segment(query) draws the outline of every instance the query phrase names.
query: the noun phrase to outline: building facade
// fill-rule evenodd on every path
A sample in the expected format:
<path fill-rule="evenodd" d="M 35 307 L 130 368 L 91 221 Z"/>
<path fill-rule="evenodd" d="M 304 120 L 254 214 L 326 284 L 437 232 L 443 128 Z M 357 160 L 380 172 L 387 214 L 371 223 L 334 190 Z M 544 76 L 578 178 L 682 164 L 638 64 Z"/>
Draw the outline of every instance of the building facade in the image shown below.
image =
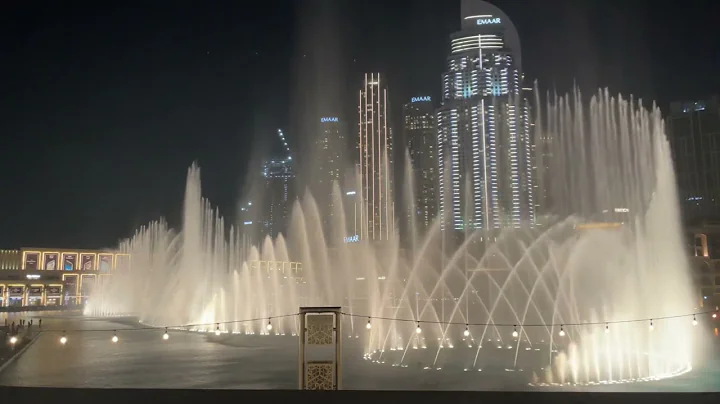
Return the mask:
<path fill-rule="evenodd" d="M 102 287 L 107 284 L 113 271 L 130 269 L 131 255 L 102 250 L 94 250 L 31 248 L 23 248 L 19 250 L 0 250 L 0 261 L 4 264 L 0 269 L 0 307 L 55 306 L 84 304 L 95 288 Z"/>
<path fill-rule="evenodd" d="M 389 125 L 388 104 L 388 93 L 385 78 L 378 73 L 366 73 L 363 82 L 363 86 L 359 93 L 359 134 L 358 138 L 360 189 L 362 202 L 361 207 L 361 227 L 359 237 L 363 239 L 380 241 L 390 239 L 395 233 L 395 208 L 392 194 L 393 186 L 393 141 Z"/>
<path fill-rule="evenodd" d="M 285 159 L 281 160 L 272 160 L 265 162 L 263 169 L 263 174 L 265 181 L 265 187 L 262 230 L 262 236 L 266 236 L 277 237 L 277 235 L 286 231 L 292 207 L 293 199 L 293 192 L 294 174 L 291 160 Z"/>
<path fill-rule="evenodd" d="M 691 221 L 708 217 L 720 217 L 720 147 L 720 104 L 717 96 L 707 100 L 677 102 L 671 103 L 668 124 L 668 129 L 683 213 L 686 219 Z"/>
<path fill-rule="evenodd" d="M 342 188 L 344 172 L 345 151 L 347 147 L 343 122 L 338 116 L 323 116 L 318 119 L 319 126 L 318 134 L 315 139 L 315 155 L 316 159 L 315 172 L 312 183 L 314 187 L 313 194 L 318 204 L 319 209 L 327 214 L 323 216 L 324 228 L 329 231 L 336 211 L 333 189 L 334 183 Z"/>
<path fill-rule="evenodd" d="M 442 77 L 442 105 L 437 111 L 438 145 L 439 210 L 443 220 L 442 228 L 455 230 L 474 229 L 497 229 L 505 227 L 521 227 L 535 224 L 534 175 L 534 148 L 531 133 L 529 101 L 523 96 L 520 43 L 516 28 L 499 8 L 479 0 L 463 0 L 461 4 L 462 30 L 451 36 L 451 53 L 447 60 L 448 66 Z"/>
<path fill-rule="evenodd" d="M 437 142 L 437 132 L 434 107 L 430 96 L 419 96 L 413 98 L 403 106 L 403 124 L 404 138 L 407 143 L 408 152 L 413 172 L 413 188 L 414 211 L 410 213 L 415 216 L 416 225 L 426 230 L 437 215 L 437 186 L 438 182 L 437 173 L 438 169 L 436 152 Z"/>
<path fill-rule="evenodd" d="M 266 161 L 263 165 L 264 192 L 261 209 L 262 224 L 260 229 L 261 237 L 269 236 L 275 238 L 281 233 L 285 233 L 288 226 L 293 203 L 295 199 L 295 175 L 292 156 L 283 131 L 278 129 L 278 136 L 283 146 L 285 156 Z"/>
<path fill-rule="evenodd" d="M 696 287 L 699 291 L 699 307 L 711 308 L 720 305 L 720 223 L 710 222 L 703 222 L 685 229 L 685 231 L 689 246 L 689 252 L 691 257 L 692 272 Z"/>

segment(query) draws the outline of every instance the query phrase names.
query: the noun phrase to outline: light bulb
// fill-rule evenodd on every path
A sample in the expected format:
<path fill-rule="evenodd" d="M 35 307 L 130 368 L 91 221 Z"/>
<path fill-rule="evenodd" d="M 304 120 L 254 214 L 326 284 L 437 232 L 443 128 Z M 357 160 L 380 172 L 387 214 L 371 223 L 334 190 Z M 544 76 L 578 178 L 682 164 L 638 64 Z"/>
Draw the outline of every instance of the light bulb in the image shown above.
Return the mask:
<path fill-rule="evenodd" d="M 514 331 L 513 329 L 512 336 L 513 338 L 517 338 L 519 334 L 518 333 L 515 325 L 514 327 Z"/>
<path fill-rule="evenodd" d="M 717 317 L 717 313 L 713 313 L 712 316 L 713 319 L 716 319 Z"/>
<path fill-rule="evenodd" d="M 60 341 L 60 343 L 64 345 L 67 341 L 67 337 L 63 334 L 59 341 Z"/>
<path fill-rule="evenodd" d="M 169 339 L 169 335 L 166 327 L 165 330 L 165 331 L 162 337 L 164 341 Z"/>
<path fill-rule="evenodd" d="M 420 326 L 420 325 L 419 321 L 417 324 L 416 333 L 419 334 L 423 331 L 422 330 Z"/>
<path fill-rule="evenodd" d="M 117 343 L 119 339 L 118 338 L 116 334 L 114 334 L 111 340 L 113 343 Z"/>
<path fill-rule="evenodd" d="M 609 326 L 610 325 L 606 324 L 605 331 L 606 334 L 609 333 Z"/>
<path fill-rule="evenodd" d="M 465 338 L 466 337 L 470 335 L 469 326 L 470 325 L 466 324 L 466 327 L 463 334 L 464 334 Z"/>
<path fill-rule="evenodd" d="M 559 336 L 562 337 L 566 336 L 565 335 L 565 332 L 562 325 L 561 328 L 559 332 Z"/>
<path fill-rule="evenodd" d="M 368 329 L 368 330 L 372 328 L 372 325 L 370 319 L 368 319 L 368 321 L 366 325 L 366 329 Z"/>
<path fill-rule="evenodd" d="M 216 336 L 219 336 L 221 333 L 219 325 L 219 323 L 217 323 L 215 333 Z"/>
<path fill-rule="evenodd" d="M 651 320 L 650 319 L 650 323 L 649 327 L 650 331 L 653 331 L 654 329 L 653 321 Z"/>
<path fill-rule="evenodd" d="M 271 321 L 269 320 L 267 325 L 266 326 L 267 331 L 271 331 L 273 328 Z"/>
<path fill-rule="evenodd" d="M 17 338 L 16 336 L 12 336 L 9 341 L 11 345 L 13 345 L 17 343 Z"/>
<path fill-rule="evenodd" d="M 696 317 L 697 316 L 693 315 L 693 318 L 692 322 L 693 326 L 697 326 L 698 322 L 697 323 Z"/>

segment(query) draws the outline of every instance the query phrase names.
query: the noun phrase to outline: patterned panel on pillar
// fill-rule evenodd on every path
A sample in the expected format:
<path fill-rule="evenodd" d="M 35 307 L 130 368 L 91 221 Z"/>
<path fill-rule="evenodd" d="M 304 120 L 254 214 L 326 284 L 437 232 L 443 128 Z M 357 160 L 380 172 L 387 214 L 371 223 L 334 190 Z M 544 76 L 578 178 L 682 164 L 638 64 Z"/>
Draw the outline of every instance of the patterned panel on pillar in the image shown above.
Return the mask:
<path fill-rule="evenodd" d="M 306 390 L 334 390 L 333 370 L 334 364 L 332 361 L 313 361 L 307 363 L 306 386 Z"/>
<path fill-rule="evenodd" d="M 322 314 L 318 315 L 307 315 L 307 345 L 330 345 L 334 343 L 333 333 L 334 335 L 334 315 L 330 314 Z"/>

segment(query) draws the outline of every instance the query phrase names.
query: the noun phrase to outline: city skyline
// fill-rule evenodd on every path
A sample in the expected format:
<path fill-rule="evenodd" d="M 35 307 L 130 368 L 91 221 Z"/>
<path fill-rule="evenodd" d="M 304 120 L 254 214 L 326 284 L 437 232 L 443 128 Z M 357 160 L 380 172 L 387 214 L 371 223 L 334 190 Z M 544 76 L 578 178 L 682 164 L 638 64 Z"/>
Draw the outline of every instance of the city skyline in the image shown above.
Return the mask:
<path fill-rule="evenodd" d="M 174 228 L 181 226 L 182 172 L 196 159 L 209 179 L 203 190 L 233 222 L 239 221 L 239 199 L 246 199 L 249 178 L 262 168 L 263 142 L 280 126 L 292 134 L 292 145 L 304 143 L 306 130 L 297 123 L 300 105 L 316 105 L 321 98 L 337 103 L 350 128 L 358 106 L 353 94 L 364 71 L 387 71 L 393 128 L 400 134 L 400 106 L 412 96 L 424 93 L 440 100 L 440 78 L 448 51 L 447 34 L 457 31 L 460 2 L 331 3 L 336 10 L 326 11 L 328 4 L 308 4 L 309 14 L 318 16 L 311 21 L 296 13 L 302 5 L 283 1 L 251 18 L 236 6 L 205 5 L 199 8 L 180 6 L 169 9 L 148 5 L 136 10 L 120 6 L 109 15 L 101 4 L 86 8 L 81 15 L 54 6 L 47 9 L 65 20 L 65 37 L 48 28 L 54 20 L 15 3 L 5 8 L 7 35 L 2 39 L 8 62 L 0 67 L 7 80 L 2 103 L 7 116 L 0 129 L 18 140 L 4 145 L 3 171 L 16 173 L 3 184 L 5 213 L 2 246 L 67 244 L 101 248 L 111 246 L 146 222 L 164 215 Z M 696 58 L 717 41 L 703 31 L 711 12 L 698 16 L 683 8 L 671 16 L 684 18 L 681 28 L 697 39 L 688 44 L 668 32 L 664 23 L 670 16 L 647 1 L 616 5 L 606 13 L 604 3 L 563 1 L 551 4 L 498 4 L 515 23 L 523 42 L 523 70 L 529 80 L 538 80 L 541 98 L 549 91 L 565 92 L 575 83 L 588 95 L 598 87 L 609 86 L 612 93 L 634 94 L 646 101 L 655 99 L 666 112 L 672 100 L 704 100 L 717 92 L 716 61 Z M 350 96 L 340 101 L 319 91 L 307 92 L 298 84 L 309 82 L 306 71 L 316 71 L 319 66 L 327 66 L 324 70 L 345 72 L 339 79 L 325 73 L 319 78 Z M 311 48 L 312 41 L 298 41 L 296 33 L 316 39 L 320 27 L 338 39 L 336 48 Z M 680 80 L 666 62 L 666 47 L 676 48 L 678 58 L 693 60 Z M 268 23 L 276 28 L 270 35 L 259 35 Z M 136 30 L 126 30 L 127 17 L 133 19 Z M 359 24 L 372 16 L 378 24 Z M 58 231 L 36 231 L 49 227 Z"/>
<path fill-rule="evenodd" d="M 277 0 L 252 5 L 238 2 L 109 3 L 9 2 L 1 13 L 0 133 L 5 135 L 0 166 L 0 300 L 0 385 L 12 396 L 93 396 L 104 390 L 119 401 L 143 395 L 242 394 L 278 390 L 282 397 L 305 391 L 341 390 L 386 401 L 418 393 L 465 399 L 506 392 L 523 395 L 562 394 L 570 398 L 661 392 L 706 394 L 720 390 L 720 82 L 719 36 L 714 33 L 720 2 L 690 0 L 677 7 L 661 7 L 650 0 L 525 0 Z"/>

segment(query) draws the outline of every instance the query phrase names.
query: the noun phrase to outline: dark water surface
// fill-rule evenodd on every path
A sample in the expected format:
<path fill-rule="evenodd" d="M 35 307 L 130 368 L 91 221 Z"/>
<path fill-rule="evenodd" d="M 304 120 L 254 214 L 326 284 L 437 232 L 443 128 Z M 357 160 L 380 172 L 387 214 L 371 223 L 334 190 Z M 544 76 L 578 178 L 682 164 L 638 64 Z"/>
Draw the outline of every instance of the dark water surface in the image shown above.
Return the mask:
<path fill-rule="evenodd" d="M 298 382 L 298 351 L 296 338 L 275 336 L 232 336 L 170 331 L 170 340 L 162 340 L 163 330 L 135 330 L 140 325 L 132 319 L 91 319 L 68 315 L 43 316 L 43 330 L 94 330 L 67 333 L 68 343 L 63 346 L 58 341 L 62 332 L 45 332 L 19 357 L 0 373 L 0 385 L 15 386 L 129 388 L 278 389 L 296 389 Z M 490 371 L 476 372 L 423 370 L 411 364 L 406 368 L 375 364 L 362 360 L 360 348 L 347 343 L 343 360 L 344 371 L 343 387 L 349 389 L 466 390 L 527 390 L 529 375 Z M 657 382 L 604 386 L 591 389 L 606 391 L 720 391 L 720 360 L 716 359 L 713 365 L 674 379 Z M 115 330 L 120 340 L 117 344 L 110 342 Z"/>

